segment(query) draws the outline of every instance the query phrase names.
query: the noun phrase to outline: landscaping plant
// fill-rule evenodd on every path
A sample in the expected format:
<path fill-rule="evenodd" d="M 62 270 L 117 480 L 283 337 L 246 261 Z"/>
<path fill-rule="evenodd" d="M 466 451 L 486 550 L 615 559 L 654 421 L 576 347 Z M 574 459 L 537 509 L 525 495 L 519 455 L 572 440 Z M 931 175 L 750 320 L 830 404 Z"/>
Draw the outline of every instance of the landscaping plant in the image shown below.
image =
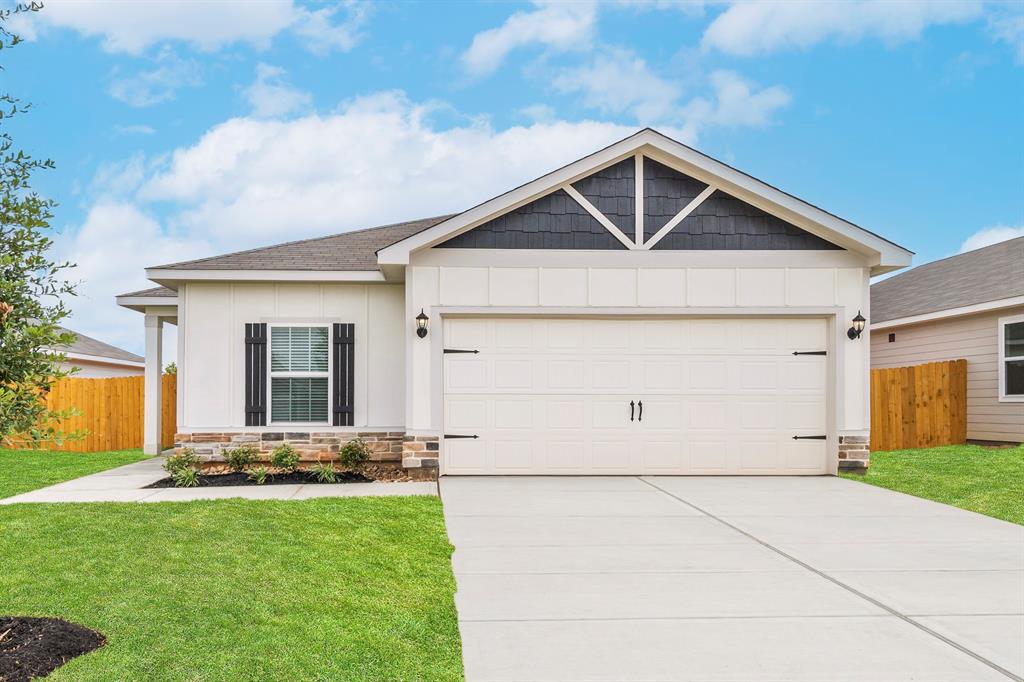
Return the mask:
<path fill-rule="evenodd" d="M 184 469 L 190 468 L 198 470 L 200 463 L 199 458 L 192 448 L 183 448 L 179 451 L 172 455 L 168 456 L 163 465 L 164 470 L 173 477 L 177 471 Z"/>
<path fill-rule="evenodd" d="M 300 457 L 298 452 L 287 443 L 278 446 L 272 451 L 270 461 L 273 466 L 286 472 L 291 473 L 296 470 Z"/>
<path fill-rule="evenodd" d="M 310 471 L 319 483 L 335 483 L 337 479 L 336 472 L 335 474 L 333 463 L 327 462 L 325 463 L 319 461 L 311 467 Z"/>
<path fill-rule="evenodd" d="M 253 480 L 257 485 L 261 485 L 265 484 L 267 479 L 269 476 L 269 469 L 265 466 L 261 465 L 252 469 L 249 473 L 249 479 Z"/>
<path fill-rule="evenodd" d="M 184 467 L 176 470 L 171 474 L 176 487 L 185 488 L 198 486 L 199 482 L 199 470 L 194 467 Z"/>
<path fill-rule="evenodd" d="M 245 444 L 237 447 L 228 449 L 224 453 L 225 460 L 229 469 L 234 472 L 241 473 L 254 463 L 259 453 L 258 449 L 254 446 L 249 444 Z"/>
<path fill-rule="evenodd" d="M 369 445 L 360 437 L 356 437 L 343 445 L 340 449 L 339 454 L 339 458 L 342 464 L 346 467 L 354 470 L 358 469 L 366 463 L 370 457 Z"/>

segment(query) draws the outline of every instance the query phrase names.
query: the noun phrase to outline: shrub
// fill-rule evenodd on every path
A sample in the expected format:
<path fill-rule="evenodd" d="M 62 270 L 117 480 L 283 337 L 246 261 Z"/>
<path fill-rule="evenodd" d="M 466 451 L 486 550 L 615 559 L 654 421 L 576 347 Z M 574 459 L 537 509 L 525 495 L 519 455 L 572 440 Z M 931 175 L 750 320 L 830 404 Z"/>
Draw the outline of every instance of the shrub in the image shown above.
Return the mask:
<path fill-rule="evenodd" d="M 344 466 L 354 469 L 359 467 L 366 463 L 370 457 L 370 451 L 368 445 L 362 438 L 356 437 L 345 444 L 340 448 L 339 455 L 339 459 Z"/>
<path fill-rule="evenodd" d="M 252 469 L 249 473 L 249 478 L 254 481 L 258 485 L 263 485 L 269 476 L 269 469 L 265 466 L 261 465 Z"/>
<path fill-rule="evenodd" d="M 198 457 L 192 448 L 184 448 L 179 452 L 170 456 L 168 456 L 163 466 L 164 470 L 173 477 L 177 471 L 185 469 L 193 469 L 198 470 L 200 462 Z"/>
<path fill-rule="evenodd" d="M 310 471 L 319 483 L 335 483 L 337 479 L 336 472 L 335 474 L 333 463 L 324 463 L 319 461 L 311 467 Z"/>
<path fill-rule="evenodd" d="M 296 470 L 300 457 L 298 453 L 289 445 L 285 443 L 278 446 L 272 451 L 270 461 L 273 466 L 290 473 Z"/>
<path fill-rule="evenodd" d="M 176 487 L 185 488 L 198 486 L 199 482 L 199 471 L 196 467 L 187 466 L 176 470 L 171 474 Z"/>
<path fill-rule="evenodd" d="M 229 449 L 224 452 L 225 459 L 229 469 L 234 472 L 243 472 L 246 468 L 254 463 L 259 453 L 258 449 L 252 445 L 247 444 Z"/>

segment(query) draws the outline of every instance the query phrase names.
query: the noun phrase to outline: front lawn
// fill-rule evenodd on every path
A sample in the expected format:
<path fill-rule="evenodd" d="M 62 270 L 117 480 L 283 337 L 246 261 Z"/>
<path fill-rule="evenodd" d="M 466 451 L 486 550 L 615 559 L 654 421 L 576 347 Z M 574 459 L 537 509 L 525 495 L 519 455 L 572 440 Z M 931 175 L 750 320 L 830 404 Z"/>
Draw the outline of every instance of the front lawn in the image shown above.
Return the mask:
<path fill-rule="evenodd" d="M 138 461 L 146 457 L 140 449 L 87 453 L 53 451 L 0 449 L 0 499 Z"/>
<path fill-rule="evenodd" d="M 450 555 L 440 501 L 432 496 L 271 501 L 203 501 L 184 503 L 23 504 L 0 508 L 0 614 L 60 617 L 103 632 L 109 640 L 103 648 L 71 661 L 51 675 L 54 680 L 461 680 L 462 669 Z"/>
<path fill-rule="evenodd" d="M 842 473 L 844 477 L 948 504 L 1001 519 L 1024 525 L 1024 447 L 988 447 L 973 445 L 953 445 L 934 448 L 871 453 L 869 469 L 865 475 Z"/>

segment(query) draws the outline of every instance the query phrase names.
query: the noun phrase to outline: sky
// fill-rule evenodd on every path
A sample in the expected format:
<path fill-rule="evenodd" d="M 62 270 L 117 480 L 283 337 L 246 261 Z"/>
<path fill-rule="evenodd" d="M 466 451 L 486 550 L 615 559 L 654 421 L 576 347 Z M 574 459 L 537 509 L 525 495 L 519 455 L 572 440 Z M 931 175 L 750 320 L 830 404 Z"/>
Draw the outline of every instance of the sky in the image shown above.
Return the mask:
<path fill-rule="evenodd" d="M 31 112 L 2 123 L 23 150 L 55 161 L 56 169 L 36 177 L 35 190 L 57 201 L 55 253 L 76 263 L 80 289 L 68 327 L 138 353 L 143 347 L 142 315 L 116 307 L 113 296 L 149 286 L 143 268 L 302 238 L 463 210 L 649 126 L 915 251 L 915 265 L 1024 233 L 1024 3 L 948 2 L 670 2 L 665 0 L 556 3 L 381 2 L 305 3 L 294 0 L 101 2 L 48 0 L 41 12 L 16 15 L 6 23 L 26 41 L 0 54 L 2 90 L 34 104 Z M 173 327 L 165 341 L 173 354 Z"/>

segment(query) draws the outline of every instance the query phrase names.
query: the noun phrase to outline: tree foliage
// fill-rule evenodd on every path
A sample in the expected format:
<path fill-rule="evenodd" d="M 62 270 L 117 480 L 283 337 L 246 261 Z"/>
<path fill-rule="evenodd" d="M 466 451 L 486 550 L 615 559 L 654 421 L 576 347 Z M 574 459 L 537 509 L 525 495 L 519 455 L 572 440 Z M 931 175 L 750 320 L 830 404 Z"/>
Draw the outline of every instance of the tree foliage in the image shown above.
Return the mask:
<path fill-rule="evenodd" d="M 58 325 L 69 313 L 64 300 L 75 293 L 75 285 L 66 280 L 64 271 L 73 266 L 69 263 L 54 261 L 49 254 L 53 244 L 49 235 L 55 202 L 40 196 L 31 187 L 32 174 L 54 169 L 52 160 L 34 158 L 17 147 L 6 127 L 8 120 L 28 112 L 30 106 L 8 92 L 0 95 L 0 443 L 15 437 L 35 442 L 58 441 L 75 434 L 62 433 L 59 422 L 69 413 L 48 411 L 45 398 L 53 381 L 67 375 L 61 368 L 64 356 L 51 350 L 72 343 L 76 337 Z M 16 13 L 37 11 L 42 7 L 34 3 L 0 10 L 0 54 L 22 42 L 9 28 L 9 18 Z"/>

